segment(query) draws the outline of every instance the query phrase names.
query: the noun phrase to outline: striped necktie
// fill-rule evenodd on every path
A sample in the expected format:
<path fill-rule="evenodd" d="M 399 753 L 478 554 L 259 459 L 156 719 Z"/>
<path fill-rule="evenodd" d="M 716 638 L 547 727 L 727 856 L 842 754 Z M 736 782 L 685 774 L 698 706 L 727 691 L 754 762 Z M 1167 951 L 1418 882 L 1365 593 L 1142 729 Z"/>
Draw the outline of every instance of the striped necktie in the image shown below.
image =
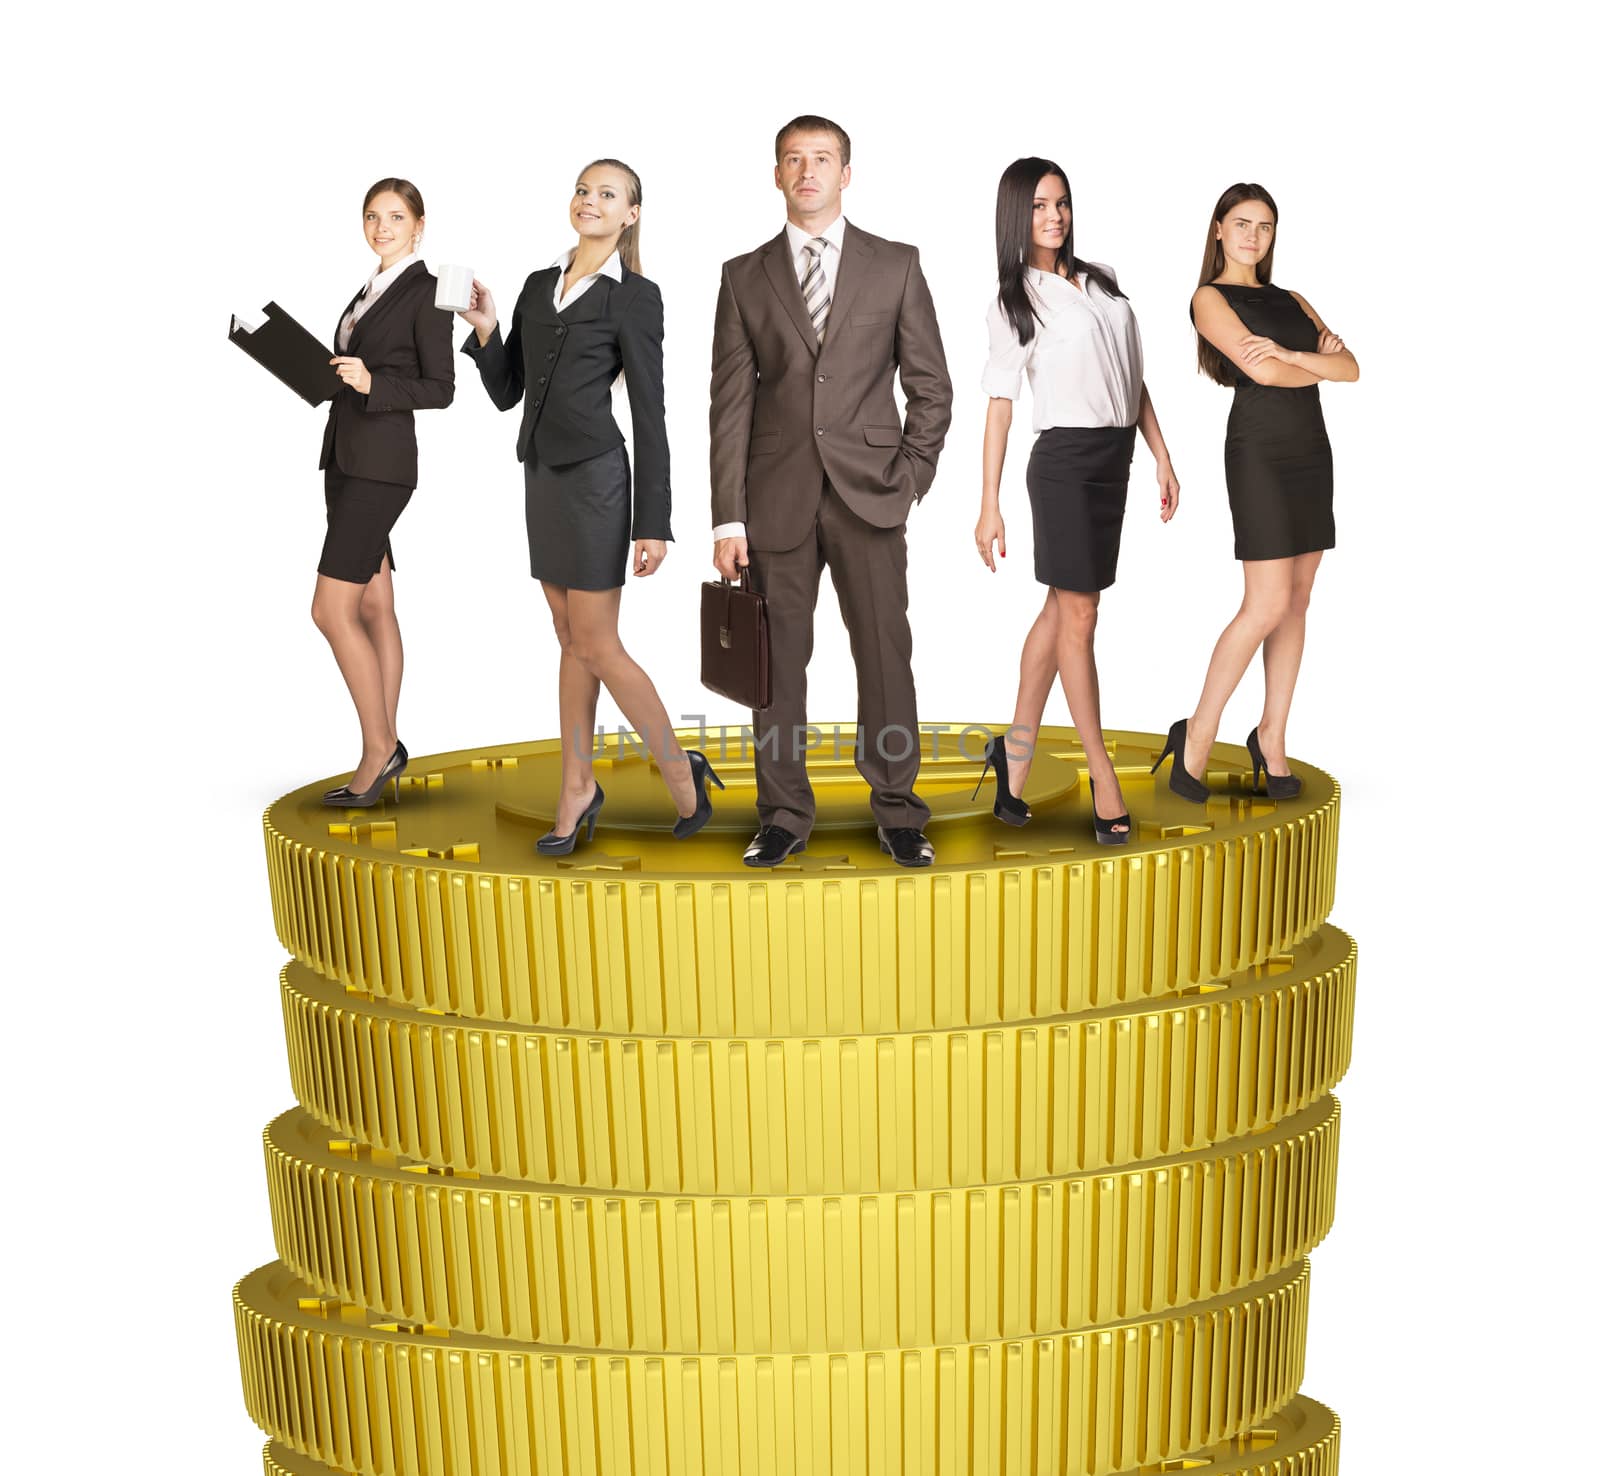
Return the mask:
<path fill-rule="evenodd" d="M 818 343 L 822 342 L 831 299 L 826 279 L 822 270 L 821 261 L 825 243 L 823 238 L 817 237 L 809 240 L 804 248 L 807 259 L 801 286 L 802 293 Z"/>

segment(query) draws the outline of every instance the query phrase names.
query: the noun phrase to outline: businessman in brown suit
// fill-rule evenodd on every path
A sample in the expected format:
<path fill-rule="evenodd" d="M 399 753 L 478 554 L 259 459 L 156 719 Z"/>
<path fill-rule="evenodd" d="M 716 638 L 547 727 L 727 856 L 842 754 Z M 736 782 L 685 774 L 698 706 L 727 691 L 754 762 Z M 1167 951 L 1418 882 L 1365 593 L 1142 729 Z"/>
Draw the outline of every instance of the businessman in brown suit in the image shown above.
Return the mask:
<path fill-rule="evenodd" d="M 930 811 L 914 792 L 920 753 L 907 607 L 905 519 L 928 490 L 951 418 L 952 393 L 933 305 L 913 247 L 872 236 L 843 220 L 839 196 L 850 180 L 850 143 L 843 130 L 827 119 L 802 115 L 777 135 L 775 179 L 787 202 L 787 224 L 773 241 L 724 265 L 716 316 L 711 391 L 711 464 L 715 565 L 730 580 L 746 561 L 769 606 L 772 706 L 755 717 L 758 831 L 744 855 L 746 865 L 774 866 L 805 847 L 816 809 L 806 773 L 806 677 L 821 570 L 828 566 L 849 635 L 859 685 L 855 764 L 868 785 L 881 848 L 903 866 L 929 866 L 934 851 L 922 831 Z M 907 404 L 902 430 L 892 388 L 897 367 Z"/>

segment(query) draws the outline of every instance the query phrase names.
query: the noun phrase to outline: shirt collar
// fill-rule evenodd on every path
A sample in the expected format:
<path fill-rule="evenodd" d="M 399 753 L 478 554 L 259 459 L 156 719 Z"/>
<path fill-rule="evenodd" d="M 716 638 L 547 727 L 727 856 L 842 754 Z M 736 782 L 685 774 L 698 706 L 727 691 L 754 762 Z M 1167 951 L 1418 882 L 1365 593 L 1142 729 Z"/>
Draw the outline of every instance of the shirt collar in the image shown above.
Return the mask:
<path fill-rule="evenodd" d="M 1075 288 L 1056 272 L 1045 272 L 1031 265 L 1026 268 L 1027 277 L 1037 286 L 1050 282 L 1055 288 L 1064 290 L 1076 298 L 1087 296 L 1093 281 L 1084 270 L 1080 258 L 1077 275 L 1082 287 Z"/>
<path fill-rule="evenodd" d="M 619 283 L 623 280 L 619 251 L 614 250 L 597 271 L 590 276 L 606 276 Z M 563 252 L 551 265 L 564 273 L 571 264 L 576 251 L 574 246 Z"/>
<path fill-rule="evenodd" d="M 365 294 L 369 298 L 376 296 L 387 288 L 391 282 L 419 259 L 414 250 L 390 266 L 376 270 L 369 279 Z"/>
<path fill-rule="evenodd" d="M 814 238 L 812 234 L 790 221 L 786 221 L 786 233 L 792 256 L 798 259 L 808 242 Z M 826 229 L 819 233 L 822 239 L 836 251 L 842 252 L 842 246 L 846 223 L 845 218 L 841 212 Z"/>

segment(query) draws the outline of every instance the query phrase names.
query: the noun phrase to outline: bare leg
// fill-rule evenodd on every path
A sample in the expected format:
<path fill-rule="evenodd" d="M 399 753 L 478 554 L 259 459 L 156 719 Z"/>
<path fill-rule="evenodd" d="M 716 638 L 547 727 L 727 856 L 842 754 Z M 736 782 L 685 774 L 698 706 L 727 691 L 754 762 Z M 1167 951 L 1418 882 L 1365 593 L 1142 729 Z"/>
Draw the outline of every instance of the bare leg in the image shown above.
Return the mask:
<path fill-rule="evenodd" d="M 1203 779 L 1209 751 L 1216 738 L 1225 706 L 1261 644 L 1283 619 L 1290 604 L 1294 559 L 1243 561 L 1245 592 L 1239 611 L 1220 636 L 1215 646 L 1199 703 L 1188 722 L 1185 767 L 1194 778 Z"/>
<path fill-rule="evenodd" d="M 1126 812 L 1117 777 L 1105 748 L 1101 725 L 1098 679 L 1092 648 L 1100 594 L 1055 589 L 1051 592 L 1056 605 L 1058 634 L 1056 654 L 1062 687 L 1095 787 L 1095 813 L 1105 820 Z M 1117 833 L 1126 833 L 1127 826 L 1117 826 Z"/>
<path fill-rule="evenodd" d="M 595 782 L 592 761 L 595 724 L 600 682 L 574 654 L 565 587 L 541 581 L 541 588 L 548 603 L 561 652 L 558 675 L 558 714 L 561 742 L 561 780 L 554 830 L 563 835 L 571 831 L 594 794 Z"/>
<path fill-rule="evenodd" d="M 1038 732 L 1049 693 L 1056 679 L 1059 626 L 1054 591 L 1047 589 L 1043 608 L 1031 627 L 1022 647 L 1016 704 L 1006 748 L 1013 795 L 1021 796 L 1038 740 Z"/>
<path fill-rule="evenodd" d="M 603 591 L 567 590 L 567 605 L 573 653 L 583 666 L 608 689 L 632 728 L 641 737 L 659 766 L 680 818 L 690 816 L 696 811 L 696 792 L 689 764 L 674 734 L 672 724 L 651 679 L 623 648 L 617 631 L 621 588 Z"/>
<path fill-rule="evenodd" d="M 349 783 L 356 791 L 370 786 L 394 750 L 396 737 L 387 707 L 379 655 L 361 619 L 360 606 L 366 586 L 318 574 L 311 617 L 329 643 L 356 708 L 362 731 L 362 757 Z"/>
<path fill-rule="evenodd" d="M 386 554 L 378 573 L 366 585 L 359 604 L 359 618 L 377 655 L 390 731 L 397 733 L 397 709 L 403 670 L 403 649 L 394 606 L 392 571 Z"/>
<path fill-rule="evenodd" d="M 1285 774 L 1289 772 L 1286 756 L 1286 725 L 1304 646 L 1307 611 L 1312 587 L 1322 556 L 1321 550 L 1297 556 L 1291 560 L 1293 576 L 1287 612 L 1264 641 L 1263 658 L 1265 685 L 1263 712 L 1258 728 L 1258 736 L 1270 773 Z"/>

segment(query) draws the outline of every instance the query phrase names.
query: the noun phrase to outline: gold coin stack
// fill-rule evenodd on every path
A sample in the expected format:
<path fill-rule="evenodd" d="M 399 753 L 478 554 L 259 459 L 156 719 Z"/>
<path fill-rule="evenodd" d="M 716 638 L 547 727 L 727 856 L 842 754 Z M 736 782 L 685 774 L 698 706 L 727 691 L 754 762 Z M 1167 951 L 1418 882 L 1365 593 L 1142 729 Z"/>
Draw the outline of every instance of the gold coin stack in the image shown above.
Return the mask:
<path fill-rule="evenodd" d="M 727 782 L 711 826 L 680 844 L 657 771 L 623 734 L 595 767 L 607 796 L 595 840 L 562 859 L 537 855 L 531 839 L 551 825 L 561 755 L 554 741 L 421 759 L 377 810 L 328 812 L 313 785 L 273 804 L 264 821 L 276 926 L 292 956 L 281 985 L 295 1109 L 270 1123 L 264 1141 L 278 1261 L 244 1277 L 234 1295 L 246 1407 L 268 1434 L 267 1472 L 377 1476 L 994 1476 L 1199 1470 L 1211 1476 L 1333 1476 L 1338 1420 L 1299 1392 L 1307 1326 L 1308 1259 L 1332 1219 L 1340 1110 L 1330 1091 L 1349 1063 L 1356 947 L 1330 925 L 1340 795 L 1331 777 L 1297 762 L 1303 792 L 1287 802 L 1253 794 L 1244 750 L 1217 746 L 1204 808 L 1179 800 L 1148 772 L 1161 740 L 1137 732 L 1107 735 L 1136 827 L 1127 847 L 1095 846 L 1082 753 L 1070 728 L 1043 730 L 1028 786 L 1033 822 L 1008 831 L 973 797 L 984 733 L 947 726 L 924 733 L 922 777 L 939 864 L 905 871 L 879 851 L 844 725 L 810 764 L 820 808 L 808 850 L 768 873 L 739 864 L 753 816 L 753 751 L 691 732 Z"/>

